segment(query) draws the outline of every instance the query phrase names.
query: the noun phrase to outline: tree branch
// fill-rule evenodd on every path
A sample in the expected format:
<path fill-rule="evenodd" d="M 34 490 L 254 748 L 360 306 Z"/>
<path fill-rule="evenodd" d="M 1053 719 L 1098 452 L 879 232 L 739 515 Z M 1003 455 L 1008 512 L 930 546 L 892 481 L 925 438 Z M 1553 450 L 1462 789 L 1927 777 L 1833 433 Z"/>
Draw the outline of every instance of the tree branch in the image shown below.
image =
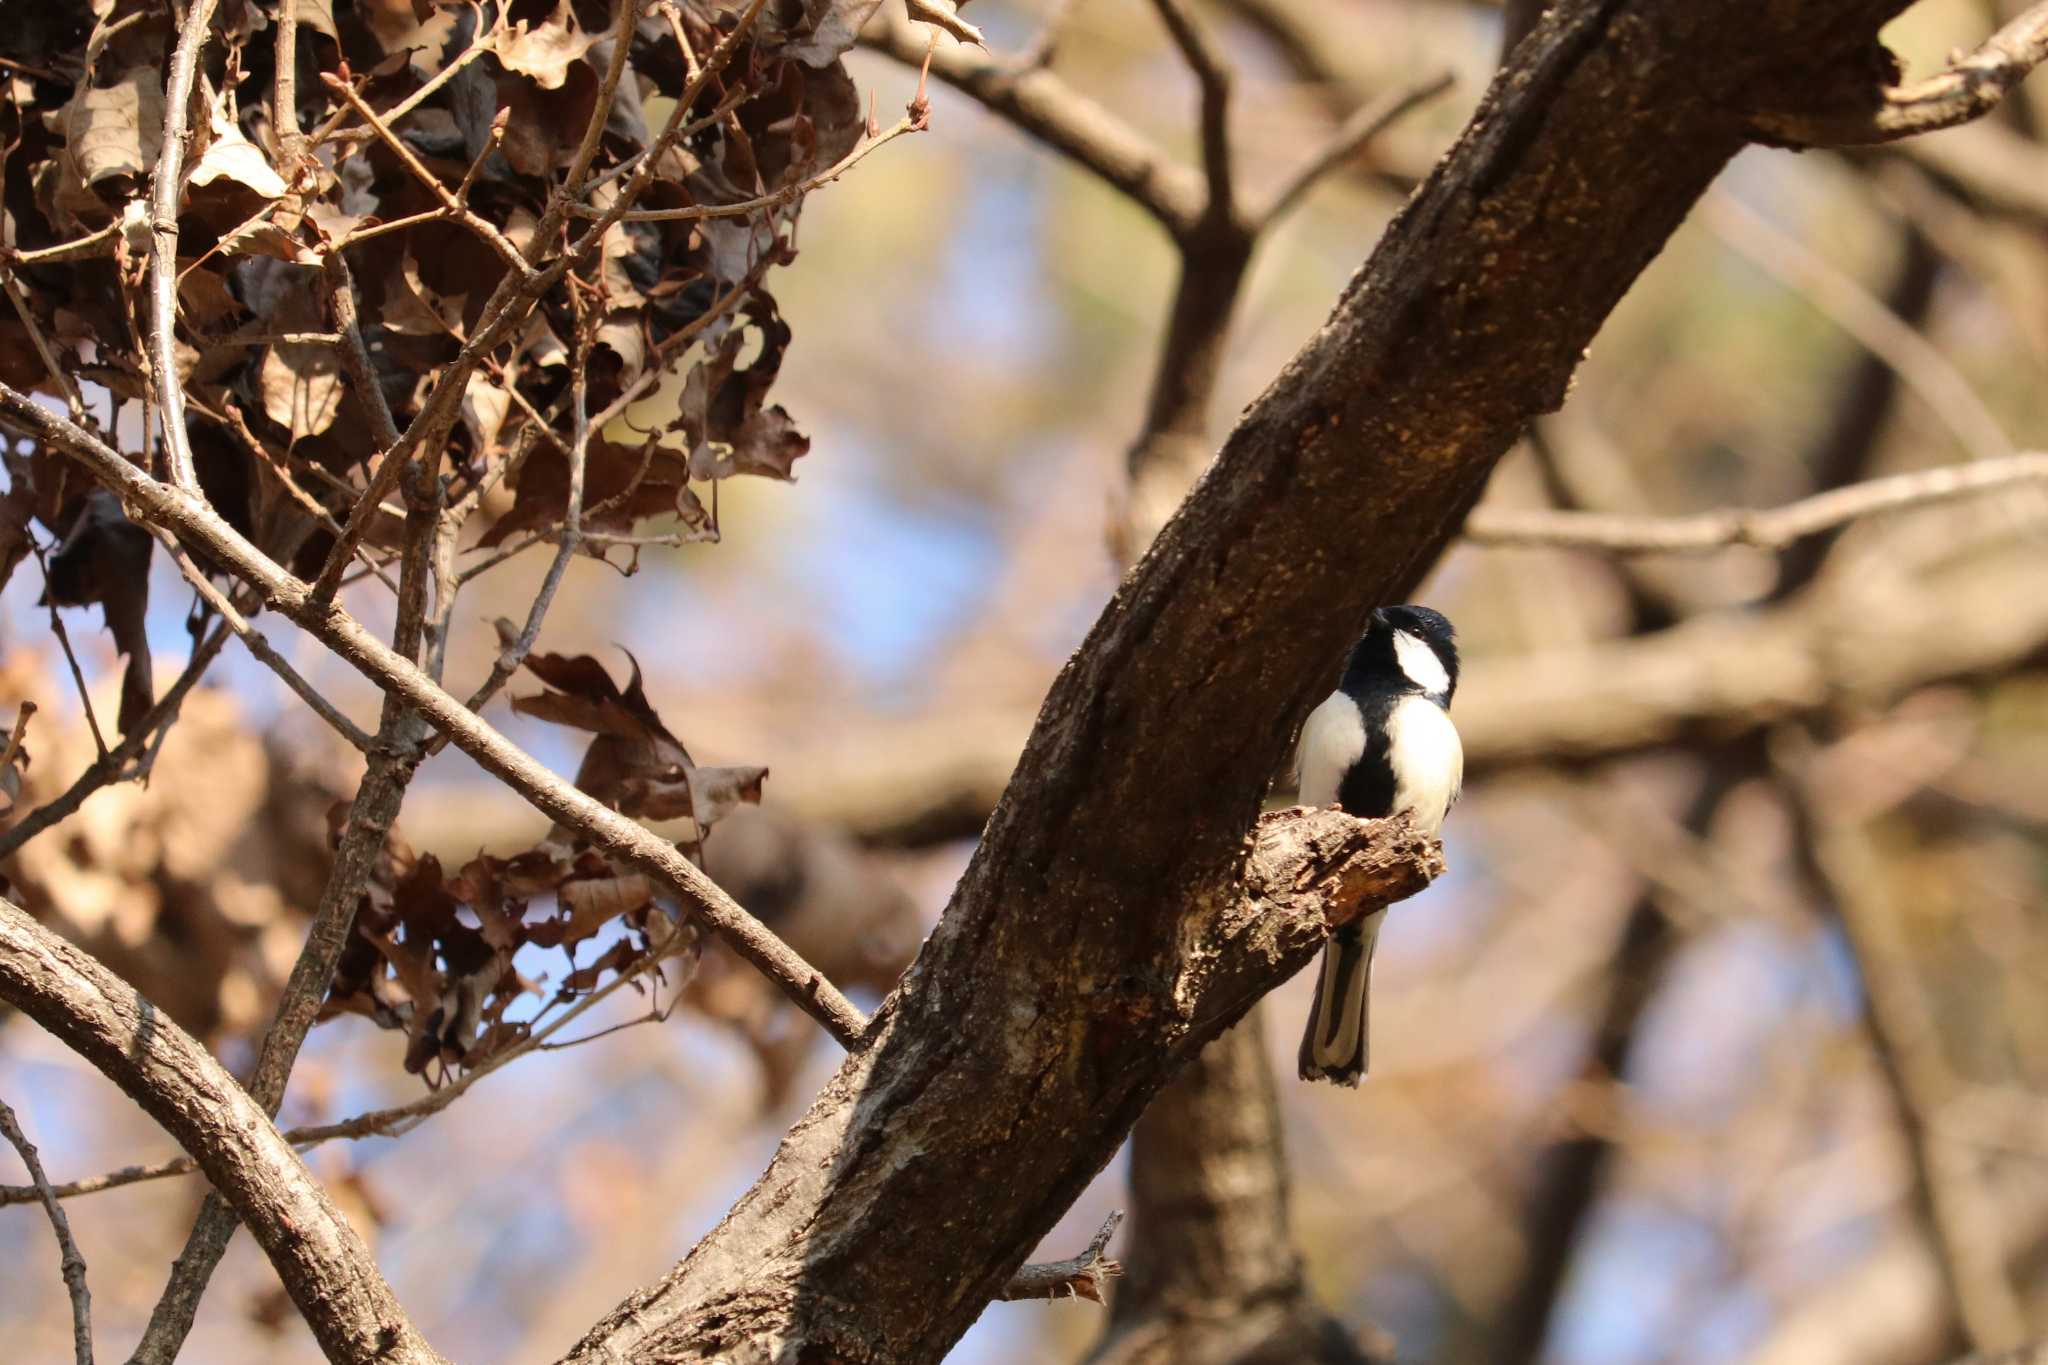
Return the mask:
<path fill-rule="evenodd" d="M 189 121 L 199 57 L 206 43 L 217 0 L 190 0 L 183 18 L 166 88 L 160 156 L 151 181 L 150 332 L 148 351 L 170 481 L 184 491 L 196 493 L 199 487 L 184 416 L 183 383 L 176 361 L 178 219 L 185 178 L 185 163 L 191 131 Z"/>
<path fill-rule="evenodd" d="M 56 448 L 80 460 L 102 484 L 117 492 L 138 519 L 167 530 L 241 576 L 276 612 L 307 630 L 383 690 L 416 707 L 428 723 L 449 733 L 454 744 L 556 821 L 587 836 L 600 853 L 623 860 L 647 872 L 784 991 L 846 1047 L 857 1046 L 868 1022 L 837 988 L 728 897 L 670 843 L 588 797 L 519 748 L 434 683 L 418 667 L 384 645 L 336 604 L 317 600 L 315 589 L 290 575 L 250 544 L 204 501 L 147 476 L 96 436 L 1 383 L 0 410 Z"/>
<path fill-rule="evenodd" d="M 90 1295 L 86 1281 L 86 1264 L 71 1233 L 68 1219 L 48 1181 L 36 1149 L 27 1138 L 12 1108 L 0 1101 L 0 1132 L 16 1149 L 44 1206 L 60 1249 L 61 1271 L 71 1301 L 74 1338 L 74 1352 L 77 1365 L 91 1365 L 94 1359 L 90 1318 Z"/>
<path fill-rule="evenodd" d="M 1083 1297 L 1099 1303 L 1103 1301 L 1102 1288 L 1105 1281 L 1123 1273 L 1120 1263 L 1105 1256 L 1107 1246 L 1124 1217 L 1121 1211 L 1112 1212 L 1084 1250 L 1077 1256 L 1056 1262 L 1031 1264 L 1020 1268 L 997 1297 L 1004 1301 Z"/>
<path fill-rule="evenodd" d="M 1061 77 L 1039 65 L 1011 65 L 961 46 L 933 49 L 918 28 L 885 7 L 863 31 L 860 44 L 883 52 L 908 65 L 919 66 L 930 52 L 931 74 L 975 99 L 991 111 L 1127 195 L 1177 237 L 1193 229 L 1204 213 L 1209 195 L 1201 175 L 1176 161 L 1113 113 L 1070 87 Z"/>
<path fill-rule="evenodd" d="M 1975 51 L 1935 77 L 1909 85 L 1883 88 L 1874 103 L 1850 108 L 1772 112 L 1757 115 L 1752 121 L 1760 136 L 1779 145 L 1795 147 L 1830 147 L 1882 144 L 1974 121 L 1996 108 L 2027 74 L 2048 58 L 2048 3 L 2035 5 L 2004 26 Z"/>
<path fill-rule="evenodd" d="M 1325 177 L 1356 158 L 1365 145 L 1406 114 L 1455 87 L 1455 74 L 1446 70 L 1385 93 L 1354 111 L 1329 137 L 1321 147 L 1295 168 L 1262 208 L 1252 215 L 1255 232 L 1262 233 L 1283 218 Z"/>
<path fill-rule="evenodd" d="M 357 1365 L 443 1365 L 440 1358 L 415 1330 L 360 1239 L 261 1110 L 203 1047 L 94 958 L 41 926 L 13 904 L 0 899 L 0 997 L 19 1008 L 113 1080 L 177 1139 L 250 1227 L 330 1360 Z"/>
<path fill-rule="evenodd" d="M 2048 452 L 2028 452 L 1878 478 L 1837 488 L 1772 509 L 1725 509 L 1699 514 L 1660 518 L 1558 510 L 1521 510 L 1480 506 L 1466 522 L 1464 537 L 1477 544 L 1566 547 L 1617 553 L 1704 553 L 1738 545 L 1778 550 L 1865 517 L 1936 505 L 2024 483 L 2048 480 Z"/>
<path fill-rule="evenodd" d="M 971 1045 L 1038 1052 L 1071 1036 L 1089 1098 L 1123 1120 L 1110 1126 L 1119 1135 L 1172 1069 L 1237 1020 L 1259 997 L 1306 964 L 1334 929 L 1418 891 L 1442 870 L 1440 850 L 1404 819 L 1360 822 L 1338 812 L 1298 808 L 1266 814 L 1239 844 L 1240 864 L 1229 889 L 1193 904 L 1175 927 L 1186 956 L 1163 959 L 1143 976 L 1117 973 L 1114 959 L 1092 959 L 1083 944 L 1059 956 L 1065 973 L 1026 985 L 1034 1004 L 993 1035 L 965 1021 L 941 1033 L 907 1031 L 904 996 L 945 989 L 924 964 L 913 968 L 876 1023 L 876 1033 L 825 1094 L 857 1097 L 885 1120 L 873 1153 L 892 1174 L 856 1183 L 875 1215 L 902 1222 L 907 1209 L 932 1208 L 964 1240 L 986 1219 L 1018 1220 L 1015 1185 L 1028 1167 L 1068 1157 L 1049 1141 L 1014 1150 L 1000 1138 L 1016 1121 L 1016 1105 L 1037 1109 L 1077 1141 L 1075 1102 L 1035 1073 L 1002 1077 L 973 1063 Z M 723 1249 L 711 1238 L 661 1283 L 641 1291 L 578 1344 L 567 1359 L 584 1362 L 643 1357 L 725 1358 L 753 1335 L 750 1304 L 786 1301 L 824 1267 L 866 1267 L 879 1277 L 900 1268 L 898 1246 L 872 1246 L 873 1229 L 861 1221 L 834 1217 L 795 1239 L 745 1237 Z M 806 1121 L 794 1128 L 761 1182 L 729 1215 L 725 1227 L 742 1227 L 819 1187 L 821 1170 L 805 1138 L 835 1140 L 845 1130 Z M 933 1346 L 891 1324 L 892 1314 L 860 1314 L 878 1300 L 856 1295 L 830 1311 L 843 1358 L 907 1362 L 937 1359 Z M 901 1123 L 904 1085 L 940 1104 L 972 1131 L 918 1159 L 928 1135 Z M 956 1256 L 935 1281 L 978 1308 L 1010 1282 L 1015 1261 L 983 1291 L 961 1285 Z M 969 1153 L 981 1175 L 962 1185 L 932 1167 Z M 962 1000 L 918 1004 L 959 1015 L 985 1006 Z M 1015 931 L 1035 944 L 1041 941 L 1027 923 Z M 1105 1159 L 1116 1145 L 1095 1137 Z M 848 1189 L 844 1171 L 830 1186 Z"/>

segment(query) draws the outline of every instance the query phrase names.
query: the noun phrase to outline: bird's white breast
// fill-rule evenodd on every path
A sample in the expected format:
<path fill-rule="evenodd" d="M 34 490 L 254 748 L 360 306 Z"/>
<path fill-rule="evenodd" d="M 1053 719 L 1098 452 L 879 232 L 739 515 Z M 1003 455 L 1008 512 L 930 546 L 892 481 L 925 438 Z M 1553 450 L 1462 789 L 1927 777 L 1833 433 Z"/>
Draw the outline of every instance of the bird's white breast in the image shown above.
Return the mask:
<path fill-rule="evenodd" d="M 1333 693 L 1313 710 L 1303 725 L 1297 752 L 1296 770 L 1300 803 L 1314 808 L 1335 804 L 1343 777 L 1364 753 L 1366 738 L 1362 717 L 1356 703 L 1341 691 Z"/>
<path fill-rule="evenodd" d="M 1411 811 L 1418 827 L 1430 835 L 1436 834 L 1462 786 L 1463 748 L 1453 723 L 1443 708 L 1424 697 L 1403 697 L 1390 712 L 1387 724 L 1389 759 L 1396 781 L 1393 811 Z M 1306 784 L 1302 802 L 1308 804 Z"/>

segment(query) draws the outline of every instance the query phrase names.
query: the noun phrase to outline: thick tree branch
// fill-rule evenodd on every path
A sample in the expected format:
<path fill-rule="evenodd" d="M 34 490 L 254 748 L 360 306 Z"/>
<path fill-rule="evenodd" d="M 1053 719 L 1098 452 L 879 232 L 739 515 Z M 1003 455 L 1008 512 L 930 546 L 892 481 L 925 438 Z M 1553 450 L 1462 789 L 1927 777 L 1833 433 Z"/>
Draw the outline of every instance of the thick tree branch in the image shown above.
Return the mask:
<path fill-rule="evenodd" d="M 930 1208 L 958 1240 L 982 1240 L 982 1220 L 1017 1220 L 1018 1165 L 1060 1158 L 1049 1142 L 1020 1153 L 1006 1139 L 1018 1105 L 1069 1108 L 1060 1088 L 1037 1072 L 998 1077 L 971 1063 L 974 1042 L 1041 1055 L 1049 1044 L 1073 1038 L 1073 1066 L 1093 1097 L 1122 1119 L 1119 1135 L 1173 1068 L 1238 1019 L 1259 997 L 1307 963 L 1333 929 L 1421 889 L 1443 866 L 1436 843 L 1416 834 L 1406 820 L 1360 822 L 1337 812 L 1297 808 L 1267 814 L 1241 843 L 1239 868 L 1228 889 L 1189 907 L 1177 927 L 1186 952 L 1123 968 L 1075 943 L 1060 954 L 1063 973 L 1033 986 L 1034 1000 L 995 1035 L 979 1035 L 964 1027 L 912 1035 L 894 1010 L 877 1017 L 878 1035 L 826 1091 L 894 1109 L 891 1080 L 901 1075 L 953 1112 L 963 1129 L 925 1160 L 904 1154 L 926 1142 L 920 1131 L 890 1125 L 876 1145 L 887 1169 L 857 1181 L 863 1203 L 885 1220 L 904 1222 L 906 1209 Z M 812 1304 L 805 1281 L 829 1267 L 896 1274 L 898 1248 L 872 1246 L 874 1230 L 859 1220 L 833 1218 L 791 1236 L 749 1237 L 721 1248 L 713 1237 L 660 1284 L 639 1292 L 581 1342 L 568 1359 L 580 1362 L 636 1358 L 710 1360 L 739 1356 L 760 1330 L 753 1317 L 771 1304 L 788 1313 L 792 1296 L 830 1317 L 839 1359 L 900 1362 L 937 1359 L 945 1348 L 895 1326 L 896 1312 L 873 1314 L 870 1294 Z M 806 1149 L 805 1136 L 838 1138 L 843 1124 L 820 1133 L 813 1120 L 798 1124 L 759 1185 L 729 1215 L 725 1227 L 743 1226 L 846 1181 L 849 1151 L 821 1167 Z M 978 1308 L 1008 1284 L 1015 1262 L 983 1291 L 960 1285 L 958 1256 L 949 1256 L 933 1282 Z M 963 1185 L 931 1167 L 972 1159 L 978 1178 Z M 904 990 L 938 987 L 914 967 Z M 1077 1118 L 1063 1111 L 1056 1119 L 1078 1141 Z"/>
<path fill-rule="evenodd" d="M 1575 0 L 1524 41 L 1459 143 L 1396 221 L 1319 332 L 1256 403 L 1061 675 L 947 913 L 856 1053 L 791 1133 L 761 1182 L 667 1280 L 631 1299 L 577 1349 L 582 1361 L 639 1349 L 697 1359 L 757 1350 L 913 1363 L 939 1359 L 1096 1171 L 1185 1051 L 1170 1023 L 1188 1008 L 1187 973 L 1234 959 L 1196 931 L 1237 885 L 1246 830 L 1299 722 L 1376 603 L 1398 599 L 1440 549 L 1530 415 L 1556 406 L 1592 332 L 1744 139 L 1738 116 L 1750 99 L 1863 70 L 1877 30 L 1900 0 L 1700 7 L 1680 0 Z M 943 1266 L 929 1254 L 939 1223 L 904 1215 L 929 1208 L 946 1229 Z"/>
<path fill-rule="evenodd" d="M 108 1076 L 169 1131 L 199 1162 L 211 1183 L 231 1202 L 262 1247 L 330 1360 L 365 1365 L 438 1365 L 441 1360 L 411 1324 L 363 1243 L 261 1110 L 202 1047 L 90 955 L 51 933 L 11 903 L 0 900 L 0 998 L 16 1006 Z"/>

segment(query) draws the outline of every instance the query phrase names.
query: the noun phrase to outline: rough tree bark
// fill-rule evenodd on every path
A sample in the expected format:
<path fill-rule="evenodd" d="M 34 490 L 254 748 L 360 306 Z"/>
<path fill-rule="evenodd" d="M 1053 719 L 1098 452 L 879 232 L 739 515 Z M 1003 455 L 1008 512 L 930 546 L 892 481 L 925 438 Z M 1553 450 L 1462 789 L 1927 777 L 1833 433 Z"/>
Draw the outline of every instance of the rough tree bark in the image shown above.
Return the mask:
<path fill-rule="evenodd" d="M 1250 1004 L 1250 995 L 1193 1014 L 1207 972 L 1241 972 L 1203 934 L 1232 903 L 1243 864 L 1242 835 L 1301 714 L 1370 609 L 1440 548 L 1528 417 L 1557 407 L 1585 343 L 1759 119 L 1800 109 L 1872 106 L 1891 66 L 1874 35 L 1904 0 L 1698 6 L 1689 0 L 1587 0 L 1566 6 L 1521 46 L 1459 143 L 1400 216 L 1322 330 L 1246 415 L 1207 476 L 1120 591 L 1048 698 L 1021 764 L 942 923 L 855 1053 L 790 1134 L 761 1180 L 675 1272 L 629 1300 L 579 1344 L 572 1359 L 938 1361 L 1091 1177 L 1174 1069 Z"/>

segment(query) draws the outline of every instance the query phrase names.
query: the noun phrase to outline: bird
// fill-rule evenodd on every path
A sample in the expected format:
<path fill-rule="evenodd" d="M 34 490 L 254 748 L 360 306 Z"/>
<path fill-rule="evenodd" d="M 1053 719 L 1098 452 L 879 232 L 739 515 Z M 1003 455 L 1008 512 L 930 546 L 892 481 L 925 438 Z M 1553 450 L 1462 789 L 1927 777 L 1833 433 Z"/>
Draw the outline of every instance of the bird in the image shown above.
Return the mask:
<path fill-rule="evenodd" d="M 1374 610 L 1366 632 L 1351 651 L 1337 688 L 1305 720 L 1295 756 L 1300 804 L 1313 807 L 1335 806 L 1358 818 L 1379 818 L 1406 813 L 1421 832 L 1434 837 L 1460 793 L 1463 773 L 1463 749 L 1448 711 L 1458 680 L 1459 661 L 1453 624 L 1436 610 L 1416 605 L 1394 605 Z M 1320 975 L 1299 1056 L 1300 1078 L 1356 1087 L 1368 1064 L 1368 982 L 1373 953 L 1385 908 L 1338 929 L 1324 948 Z"/>

